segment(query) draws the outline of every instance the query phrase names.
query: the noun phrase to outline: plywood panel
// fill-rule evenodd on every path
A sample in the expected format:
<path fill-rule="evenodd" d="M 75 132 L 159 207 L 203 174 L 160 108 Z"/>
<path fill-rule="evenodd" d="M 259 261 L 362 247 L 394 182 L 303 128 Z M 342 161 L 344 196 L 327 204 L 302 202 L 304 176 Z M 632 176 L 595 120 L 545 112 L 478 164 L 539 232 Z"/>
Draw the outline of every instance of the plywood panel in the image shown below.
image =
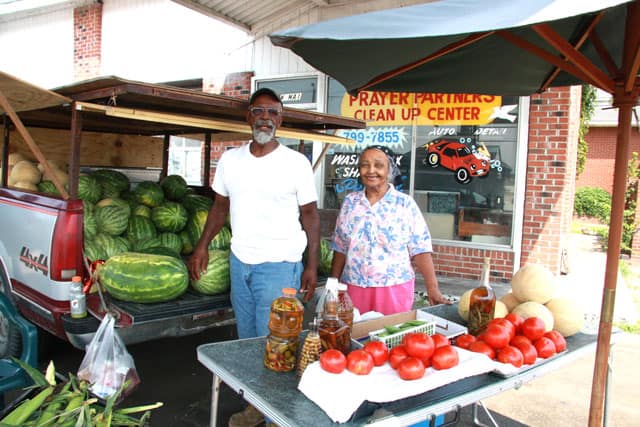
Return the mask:
<path fill-rule="evenodd" d="M 80 166 L 99 166 L 143 168 L 147 167 L 162 168 L 162 158 L 163 142 L 162 138 L 87 132 L 83 132 L 80 154 Z M 30 128 L 29 132 L 47 159 L 68 162 L 70 154 L 70 132 L 65 130 L 38 129 Z M 10 136 L 10 152 L 19 152 L 31 159 L 35 158 L 20 135 L 16 132 L 12 132 Z"/>

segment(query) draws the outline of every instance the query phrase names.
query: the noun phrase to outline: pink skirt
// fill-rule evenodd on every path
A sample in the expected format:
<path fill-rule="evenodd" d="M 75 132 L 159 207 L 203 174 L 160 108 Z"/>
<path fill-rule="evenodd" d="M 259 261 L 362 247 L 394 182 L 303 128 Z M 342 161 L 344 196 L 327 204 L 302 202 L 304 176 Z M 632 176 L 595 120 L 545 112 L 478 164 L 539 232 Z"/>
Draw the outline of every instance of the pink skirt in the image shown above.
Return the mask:
<path fill-rule="evenodd" d="M 414 298 L 415 280 L 410 281 L 402 284 L 384 287 L 373 287 L 365 288 L 348 284 L 348 293 L 355 307 L 357 307 L 361 314 L 371 311 L 379 312 L 385 315 L 408 311 L 412 310 Z"/>

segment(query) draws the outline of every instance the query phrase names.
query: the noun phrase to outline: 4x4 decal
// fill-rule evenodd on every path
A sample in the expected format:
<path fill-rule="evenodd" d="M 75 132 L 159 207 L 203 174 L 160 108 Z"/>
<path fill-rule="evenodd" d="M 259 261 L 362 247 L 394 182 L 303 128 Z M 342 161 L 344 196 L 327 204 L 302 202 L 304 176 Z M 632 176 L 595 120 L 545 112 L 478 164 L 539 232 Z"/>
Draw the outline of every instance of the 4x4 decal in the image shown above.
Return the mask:
<path fill-rule="evenodd" d="M 37 271 L 41 271 L 43 275 L 47 276 L 49 268 L 48 265 L 48 256 L 41 254 L 38 256 L 32 255 L 30 249 L 25 246 L 23 246 L 20 253 L 20 261 L 28 267 Z"/>

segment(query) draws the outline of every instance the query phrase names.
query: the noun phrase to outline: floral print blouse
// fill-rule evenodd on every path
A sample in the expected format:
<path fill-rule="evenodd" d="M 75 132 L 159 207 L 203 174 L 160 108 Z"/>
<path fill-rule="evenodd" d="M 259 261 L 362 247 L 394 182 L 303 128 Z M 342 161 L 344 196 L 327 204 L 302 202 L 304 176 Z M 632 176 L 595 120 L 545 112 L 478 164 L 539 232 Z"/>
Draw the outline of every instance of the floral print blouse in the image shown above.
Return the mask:
<path fill-rule="evenodd" d="M 344 254 L 346 259 L 340 282 L 362 287 L 382 287 L 405 283 L 416 278 L 411 262 L 411 257 L 421 253 L 432 252 L 431 236 L 420 209 L 411 197 L 397 190 L 391 185 L 384 197 L 372 206 L 367 199 L 363 190 L 351 193 L 346 196 L 338 216 L 331 246 L 333 250 Z"/>

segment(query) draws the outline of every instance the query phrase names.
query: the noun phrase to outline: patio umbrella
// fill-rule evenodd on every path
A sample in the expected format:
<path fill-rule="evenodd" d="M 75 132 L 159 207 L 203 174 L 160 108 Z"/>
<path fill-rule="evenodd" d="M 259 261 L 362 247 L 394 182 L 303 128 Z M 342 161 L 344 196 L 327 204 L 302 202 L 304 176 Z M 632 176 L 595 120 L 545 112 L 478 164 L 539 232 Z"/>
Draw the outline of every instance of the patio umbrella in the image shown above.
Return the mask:
<path fill-rule="evenodd" d="M 640 90 L 638 72 L 640 65 L 640 0 L 482 0 L 442 0 L 423 4 L 356 15 L 282 31 L 269 35 L 273 44 L 290 49 L 314 67 L 337 79 L 353 94 L 361 90 L 417 92 L 472 93 L 503 95 L 529 95 L 551 87 L 589 83 L 613 95 L 613 105 L 619 109 L 614 181 L 606 267 L 589 417 L 589 426 L 603 424 L 603 409 L 622 230 L 632 110 L 637 103 Z"/>

